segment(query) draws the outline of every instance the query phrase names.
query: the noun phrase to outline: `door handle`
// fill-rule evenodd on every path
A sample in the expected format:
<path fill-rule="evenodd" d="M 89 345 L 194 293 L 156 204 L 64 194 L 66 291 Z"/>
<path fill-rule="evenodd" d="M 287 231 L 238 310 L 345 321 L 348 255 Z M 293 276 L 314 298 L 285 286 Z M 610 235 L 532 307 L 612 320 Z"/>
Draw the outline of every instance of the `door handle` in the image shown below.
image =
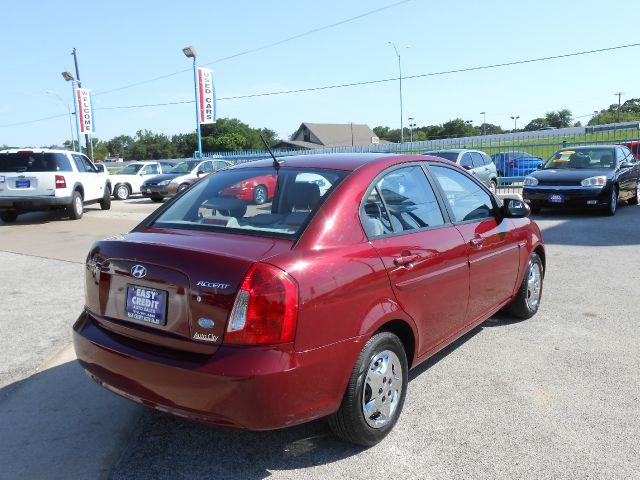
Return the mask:
<path fill-rule="evenodd" d="M 484 239 L 480 237 L 475 237 L 477 238 L 472 238 L 469 242 L 471 246 L 478 248 L 482 246 L 484 242 Z"/>
<path fill-rule="evenodd" d="M 393 263 L 397 266 L 406 266 L 411 263 L 414 262 L 420 258 L 420 256 L 418 255 L 412 254 L 414 255 L 409 254 L 411 255 L 399 256 L 401 257 L 396 257 L 393 259 Z"/>

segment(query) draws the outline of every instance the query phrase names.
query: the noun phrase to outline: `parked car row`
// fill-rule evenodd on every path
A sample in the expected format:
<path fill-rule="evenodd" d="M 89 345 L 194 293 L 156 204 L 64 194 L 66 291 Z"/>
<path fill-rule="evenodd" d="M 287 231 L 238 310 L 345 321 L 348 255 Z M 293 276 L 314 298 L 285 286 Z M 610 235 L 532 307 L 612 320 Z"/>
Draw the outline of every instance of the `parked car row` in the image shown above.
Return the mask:
<path fill-rule="evenodd" d="M 494 191 L 500 177 L 523 177 L 539 168 L 545 162 L 542 158 L 520 151 L 508 151 L 496 153 L 490 157 L 483 151 L 470 149 L 448 149 L 444 150 L 434 150 L 422 152 L 425 154 L 447 159 L 459 165 L 468 170 L 479 178 Z"/>

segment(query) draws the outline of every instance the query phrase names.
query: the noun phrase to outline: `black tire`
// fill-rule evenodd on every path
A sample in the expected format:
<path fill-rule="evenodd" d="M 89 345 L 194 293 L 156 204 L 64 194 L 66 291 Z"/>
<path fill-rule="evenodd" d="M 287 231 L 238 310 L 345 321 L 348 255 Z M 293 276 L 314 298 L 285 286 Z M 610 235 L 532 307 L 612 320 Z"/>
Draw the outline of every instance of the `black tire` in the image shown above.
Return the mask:
<path fill-rule="evenodd" d="M 12 223 L 16 221 L 18 216 L 18 212 L 14 210 L 7 210 L 9 211 L 4 211 L 0 212 L 0 219 L 5 223 Z"/>
<path fill-rule="evenodd" d="M 151 195 L 150 199 L 154 202 L 159 203 L 163 201 L 164 197 L 160 195 L 154 195 L 156 194 L 152 195 Z"/>
<path fill-rule="evenodd" d="M 636 191 L 635 196 L 631 197 L 628 201 L 628 203 L 632 205 L 636 205 L 640 204 L 640 179 L 639 179 L 636 186 Z"/>
<path fill-rule="evenodd" d="M 531 255 L 521 286 L 515 299 L 507 306 L 506 310 L 510 313 L 522 319 L 528 319 L 535 315 L 539 308 L 542 293 L 544 276 L 544 270 L 542 262 L 539 256 L 534 251 Z M 532 275 L 537 275 L 539 282 L 537 286 L 537 290 L 530 280 Z M 534 296 L 537 296 L 537 301 L 534 302 Z"/>
<path fill-rule="evenodd" d="M 179 185 L 177 189 L 177 193 L 180 193 L 185 190 L 191 185 L 185 183 L 180 185 Z"/>
<path fill-rule="evenodd" d="M 253 200 L 256 205 L 261 205 L 268 201 L 268 192 L 266 186 L 262 185 L 259 185 L 255 187 L 253 196 Z"/>
<path fill-rule="evenodd" d="M 130 191 L 129 187 L 125 184 L 119 184 L 114 187 L 113 193 L 113 197 L 117 200 L 125 200 L 129 198 L 131 192 Z"/>
<path fill-rule="evenodd" d="M 104 190 L 103 198 L 100 202 L 100 206 L 102 210 L 109 210 L 111 207 L 111 193 L 110 189 L 108 185 L 105 185 Z"/>
<path fill-rule="evenodd" d="M 79 191 L 75 190 L 71 197 L 71 201 L 66 210 L 68 217 L 72 220 L 77 220 L 83 217 L 83 198 Z"/>
<path fill-rule="evenodd" d="M 617 187 L 613 185 L 609 200 L 606 207 L 604 209 L 604 214 L 607 216 L 614 216 L 617 211 L 618 196 L 618 192 Z"/>
<path fill-rule="evenodd" d="M 329 424 L 335 435 L 349 442 L 365 446 L 372 446 L 380 442 L 394 427 L 401 413 L 406 394 L 408 379 L 408 364 L 404 347 L 397 336 L 388 332 L 380 332 L 373 335 L 365 345 L 353 369 L 339 410 L 328 418 Z M 379 369 L 384 368 L 381 355 L 388 359 L 387 367 L 382 373 Z M 373 404 L 368 413 L 376 412 L 372 415 L 365 414 L 365 402 L 369 405 Z M 389 410 L 387 419 L 380 410 L 393 407 L 393 411 Z M 372 384 L 379 388 L 377 393 L 372 392 Z M 379 426 L 371 426 L 372 422 L 380 422 Z M 391 368 L 393 375 L 388 374 Z M 376 409 L 376 405 L 380 405 L 380 409 Z"/>

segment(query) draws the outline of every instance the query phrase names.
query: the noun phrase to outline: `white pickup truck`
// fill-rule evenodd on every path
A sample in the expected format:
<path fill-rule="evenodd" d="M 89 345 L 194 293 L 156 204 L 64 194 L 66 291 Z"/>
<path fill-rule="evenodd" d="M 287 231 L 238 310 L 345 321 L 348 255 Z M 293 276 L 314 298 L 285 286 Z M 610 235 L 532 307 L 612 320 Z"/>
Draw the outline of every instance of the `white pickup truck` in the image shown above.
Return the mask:
<path fill-rule="evenodd" d="M 0 219 L 6 223 L 16 221 L 19 214 L 29 211 L 40 211 L 56 209 L 65 210 L 71 220 L 82 218 L 84 205 L 98 202 L 103 210 L 108 210 L 111 205 L 111 182 L 109 174 L 102 165 L 96 165 L 85 155 L 75 152 L 61 150 L 35 149 L 13 149 L 0 151 Z"/>

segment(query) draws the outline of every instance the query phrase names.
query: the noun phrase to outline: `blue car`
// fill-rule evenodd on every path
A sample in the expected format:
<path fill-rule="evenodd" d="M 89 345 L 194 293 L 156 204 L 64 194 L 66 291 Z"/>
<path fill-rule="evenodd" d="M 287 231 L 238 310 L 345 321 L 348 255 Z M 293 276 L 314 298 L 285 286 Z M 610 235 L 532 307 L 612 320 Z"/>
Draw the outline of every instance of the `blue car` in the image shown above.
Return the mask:
<path fill-rule="evenodd" d="M 534 156 L 526 152 L 516 151 L 508 151 L 494 154 L 491 158 L 495 164 L 498 172 L 498 177 L 524 177 L 538 169 L 544 162 L 542 158 Z"/>

